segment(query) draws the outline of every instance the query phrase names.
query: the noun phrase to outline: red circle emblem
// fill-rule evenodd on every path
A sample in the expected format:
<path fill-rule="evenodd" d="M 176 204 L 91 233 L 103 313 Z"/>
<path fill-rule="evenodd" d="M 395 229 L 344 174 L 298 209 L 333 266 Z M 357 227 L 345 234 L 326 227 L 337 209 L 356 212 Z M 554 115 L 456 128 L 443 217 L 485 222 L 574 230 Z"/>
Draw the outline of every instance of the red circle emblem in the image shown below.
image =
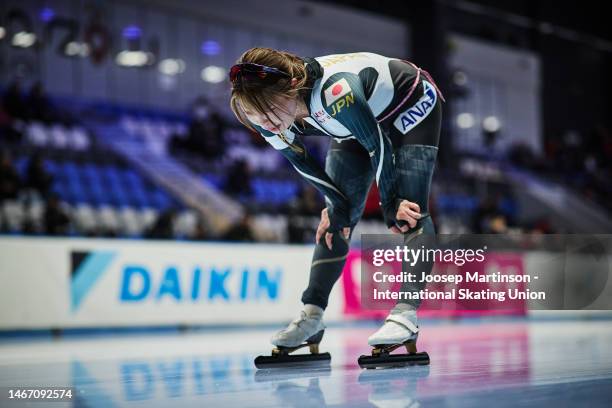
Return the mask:
<path fill-rule="evenodd" d="M 332 89 L 332 94 L 333 96 L 337 96 L 342 90 L 342 85 L 340 84 L 336 84 Z"/>

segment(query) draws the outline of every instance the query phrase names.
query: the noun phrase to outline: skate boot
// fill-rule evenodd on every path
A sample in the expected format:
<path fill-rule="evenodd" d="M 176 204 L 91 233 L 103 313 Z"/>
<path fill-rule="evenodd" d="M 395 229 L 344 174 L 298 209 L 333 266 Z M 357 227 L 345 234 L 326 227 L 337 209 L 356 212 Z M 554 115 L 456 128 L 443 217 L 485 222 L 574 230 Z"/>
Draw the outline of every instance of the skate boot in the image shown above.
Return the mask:
<path fill-rule="evenodd" d="M 325 363 L 329 364 L 331 357 L 329 353 L 319 353 L 319 344 L 323 337 L 325 327 L 322 321 L 323 311 L 320 307 L 313 305 L 306 305 L 298 318 L 293 321 L 284 329 L 275 334 L 271 339 L 271 343 L 276 346 L 272 351 L 271 356 L 258 356 L 255 360 L 256 368 L 295 367 L 299 367 L 311 365 L 318 366 Z M 289 354 L 307 346 L 311 354 L 301 354 L 291 355 Z"/>
<path fill-rule="evenodd" d="M 372 351 L 370 356 L 362 355 L 358 360 L 360 367 L 369 369 L 381 367 L 403 367 L 409 365 L 427 365 L 431 362 L 426 352 L 417 353 L 416 345 L 419 329 L 417 323 L 416 311 L 408 308 L 406 305 L 400 304 L 394 308 L 385 320 L 384 325 L 368 339 L 368 344 L 373 347 Z M 407 349 L 407 354 L 389 354 L 394 350 L 403 346 Z"/>

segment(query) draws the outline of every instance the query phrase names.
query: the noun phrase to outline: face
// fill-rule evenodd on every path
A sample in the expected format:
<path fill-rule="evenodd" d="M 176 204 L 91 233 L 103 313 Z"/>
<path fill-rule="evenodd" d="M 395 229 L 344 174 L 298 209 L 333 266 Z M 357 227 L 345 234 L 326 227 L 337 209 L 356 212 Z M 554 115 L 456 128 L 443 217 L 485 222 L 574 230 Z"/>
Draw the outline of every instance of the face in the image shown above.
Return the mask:
<path fill-rule="evenodd" d="M 296 118 L 297 106 L 297 99 L 291 98 L 280 97 L 271 104 L 272 109 L 267 115 L 258 112 L 245 109 L 244 112 L 250 122 L 255 124 L 273 133 L 277 134 L 285 131 L 292 125 Z"/>

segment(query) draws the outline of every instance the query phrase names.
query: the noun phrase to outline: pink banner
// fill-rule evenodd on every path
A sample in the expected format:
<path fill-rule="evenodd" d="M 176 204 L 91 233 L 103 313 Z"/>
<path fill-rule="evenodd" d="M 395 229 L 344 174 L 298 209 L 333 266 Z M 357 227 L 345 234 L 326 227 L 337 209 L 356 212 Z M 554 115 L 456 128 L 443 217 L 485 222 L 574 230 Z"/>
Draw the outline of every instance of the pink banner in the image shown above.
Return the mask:
<path fill-rule="evenodd" d="M 515 300 L 507 299 L 501 304 L 496 300 L 486 300 L 470 301 L 469 307 L 462 306 L 461 302 L 456 299 L 448 300 L 434 300 L 424 299 L 419 310 L 419 315 L 427 317 L 471 316 L 492 315 L 524 315 L 526 311 L 525 300 Z M 353 249 L 349 253 L 342 277 L 342 281 L 344 296 L 344 316 L 358 318 L 384 318 L 387 314 L 389 309 L 395 305 L 395 301 L 386 301 L 382 304 L 378 303 L 376 309 L 369 308 L 362 303 L 361 282 L 361 250 Z M 490 271 L 494 270 L 506 275 L 524 275 L 523 259 L 520 253 L 488 253 L 484 262 L 472 262 L 459 266 L 437 262 L 433 274 L 439 271 L 461 274 L 467 271 L 474 273 L 485 274 Z M 463 282 L 458 284 L 453 284 L 456 290 L 467 289 L 474 291 L 505 291 L 510 289 L 525 290 L 525 283 L 520 283 Z M 430 291 L 446 291 L 450 289 L 447 283 L 432 283 L 427 284 L 426 288 Z M 363 289 L 368 293 L 378 284 L 368 278 L 367 287 Z M 395 283 L 387 288 L 395 291 L 399 290 L 401 284 Z M 401 266 L 396 273 L 401 272 Z"/>

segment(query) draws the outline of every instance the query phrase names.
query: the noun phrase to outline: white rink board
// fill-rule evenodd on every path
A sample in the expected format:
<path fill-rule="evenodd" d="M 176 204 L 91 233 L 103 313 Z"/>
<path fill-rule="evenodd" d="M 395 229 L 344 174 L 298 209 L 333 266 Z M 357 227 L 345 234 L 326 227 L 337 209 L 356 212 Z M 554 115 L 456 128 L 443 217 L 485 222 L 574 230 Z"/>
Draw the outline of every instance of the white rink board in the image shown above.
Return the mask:
<path fill-rule="evenodd" d="M 301 295 L 307 284 L 313 246 L 174 242 L 127 240 L 22 238 L 2 237 L 0 241 L 0 329 L 18 329 L 125 326 L 253 324 L 286 322 L 296 317 L 301 307 Z M 338 283 L 332 293 L 326 315 L 327 321 L 340 320 L 342 301 Z M 81 261 L 73 260 L 79 252 Z"/>

